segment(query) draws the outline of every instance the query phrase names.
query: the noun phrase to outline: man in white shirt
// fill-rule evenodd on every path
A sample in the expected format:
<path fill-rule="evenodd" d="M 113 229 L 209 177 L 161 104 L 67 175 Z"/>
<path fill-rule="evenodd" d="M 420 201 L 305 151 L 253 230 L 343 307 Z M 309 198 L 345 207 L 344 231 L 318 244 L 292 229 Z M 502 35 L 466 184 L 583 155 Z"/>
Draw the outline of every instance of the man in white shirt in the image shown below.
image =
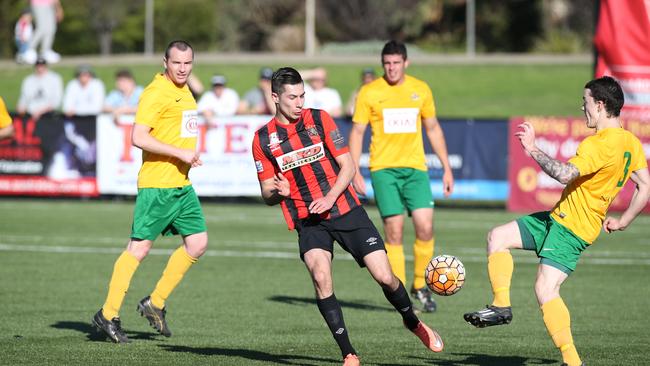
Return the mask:
<path fill-rule="evenodd" d="M 102 112 L 105 96 L 105 88 L 103 82 L 95 77 L 91 67 L 87 65 L 80 65 L 76 71 L 76 78 L 72 80 L 67 84 L 64 95 L 63 108 L 63 112 L 65 116 L 70 117 L 75 115 L 82 116 L 96 115 Z"/>
<path fill-rule="evenodd" d="M 199 114 L 200 112 L 208 125 L 215 125 L 215 118 L 235 115 L 239 104 L 239 96 L 235 90 L 226 87 L 227 79 L 222 75 L 214 75 L 211 79 L 212 89 L 205 92 L 199 100 L 197 106 Z"/>
<path fill-rule="evenodd" d="M 340 95 L 337 90 L 327 87 L 327 71 L 323 68 L 317 68 L 315 69 L 302 72 L 304 78 L 308 81 L 310 88 L 305 87 L 305 101 L 304 108 L 320 109 L 325 111 L 334 118 L 342 117 L 343 113 L 342 102 Z"/>
<path fill-rule="evenodd" d="M 35 120 L 39 120 L 42 115 L 59 109 L 61 104 L 63 92 L 63 83 L 60 75 L 48 69 L 46 60 L 43 58 L 38 58 L 35 63 L 34 73 L 26 77 L 23 81 L 21 87 L 21 91 L 17 107 L 17 112 L 21 115 L 27 113 Z"/>

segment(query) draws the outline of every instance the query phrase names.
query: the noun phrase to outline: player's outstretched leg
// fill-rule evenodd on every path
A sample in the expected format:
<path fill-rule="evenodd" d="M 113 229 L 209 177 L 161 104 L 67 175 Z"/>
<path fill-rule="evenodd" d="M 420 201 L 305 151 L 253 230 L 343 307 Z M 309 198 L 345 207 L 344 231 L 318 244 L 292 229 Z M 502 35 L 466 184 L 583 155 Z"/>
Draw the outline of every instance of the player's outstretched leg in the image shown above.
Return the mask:
<path fill-rule="evenodd" d="M 106 335 L 110 340 L 116 343 L 129 343 L 131 342 L 121 327 L 121 322 L 119 317 L 115 317 L 110 320 L 107 319 L 103 316 L 101 308 L 94 316 L 92 320 L 92 323 L 95 328 Z"/>
<path fill-rule="evenodd" d="M 153 304 L 149 295 L 140 301 L 137 306 L 137 311 L 150 322 L 148 323 L 161 334 L 169 338 L 172 334 L 170 330 L 167 325 L 165 318 L 166 314 L 166 309 L 164 308 L 160 309 L 153 305 Z"/>
<path fill-rule="evenodd" d="M 506 307 L 498 307 L 493 305 L 489 305 L 483 309 L 475 312 L 465 313 L 464 316 L 465 321 L 479 328 L 482 328 L 495 325 L 508 324 L 512 321 L 512 311 L 510 306 Z"/>

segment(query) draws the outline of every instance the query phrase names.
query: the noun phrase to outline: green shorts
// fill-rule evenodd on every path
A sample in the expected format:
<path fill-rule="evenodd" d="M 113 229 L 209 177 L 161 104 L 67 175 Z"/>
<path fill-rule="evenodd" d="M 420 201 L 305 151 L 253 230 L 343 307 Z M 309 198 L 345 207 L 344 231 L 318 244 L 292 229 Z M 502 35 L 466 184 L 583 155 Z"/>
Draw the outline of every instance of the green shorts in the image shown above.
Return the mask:
<path fill-rule="evenodd" d="M 433 208 L 434 204 L 429 179 L 427 172 L 411 168 L 387 168 L 371 172 L 371 177 L 375 200 L 382 218 L 402 214 L 406 206 L 409 216 L 413 210 L 421 208 Z"/>
<path fill-rule="evenodd" d="M 206 231 L 205 219 L 197 196 L 192 186 L 188 185 L 180 188 L 142 188 L 138 190 L 134 212 L 134 217 L 132 227 L 131 238 L 141 240 L 145 239 L 154 241 L 160 233 L 167 236 L 179 234 L 185 236 Z"/>
<path fill-rule="evenodd" d="M 581 254 L 590 244 L 577 236 L 568 229 L 552 219 L 549 211 L 542 211 L 518 218 L 517 222 L 521 235 L 524 250 L 535 250 L 539 258 L 541 258 L 540 263 L 552 266 L 568 274 L 574 271 Z"/>

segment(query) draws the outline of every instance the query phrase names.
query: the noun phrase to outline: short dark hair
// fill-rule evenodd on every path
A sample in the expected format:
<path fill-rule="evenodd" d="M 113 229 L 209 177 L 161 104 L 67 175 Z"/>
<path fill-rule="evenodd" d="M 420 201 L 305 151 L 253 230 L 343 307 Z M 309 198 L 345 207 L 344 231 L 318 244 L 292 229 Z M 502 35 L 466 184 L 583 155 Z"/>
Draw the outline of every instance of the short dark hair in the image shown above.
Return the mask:
<path fill-rule="evenodd" d="M 115 77 L 116 79 L 123 78 L 127 78 L 133 80 L 134 80 L 134 76 L 133 75 L 129 70 L 125 69 L 121 69 L 116 72 Z"/>
<path fill-rule="evenodd" d="M 618 117 L 624 104 L 624 93 L 619 83 L 614 78 L 607 76 L 589 81 L 585 86 L 585 89 L 589 89 L 591 91 L 591 95 L 595 101 L 603 101 L 608 117 Z"/>
<path fill-rule="evenodd" d="M 397 54 L 402 56 L 404 60 L 407 60 L 407 52 L 405 44 L 399 41 L 391 40 L 385 44 L 382 50 L 381 55 L 382 62 L 383 64 L 383 59 L 385 55 L 393 55 Z"/>
<path fill-rule="evenodd" d="M 289 67 L 280 68 L 274 72 L 271 80 L 272 92 L 279 94 L 283 91 L 283 85 L 291 85 L 302 84 L 303 80 L 300 74 L 296 69 Z"/>
<path fill-rule="evenodd" d="M 166 61 L 169 57 L 170 51 L 173 47 L 181 51 L 185 51 L 189 48 L 192 52 L 192 58 L 194 58 L 194 54 L 192 46 L 186 41 L 182 40 L 174 40 L 168 44 L 167 48 L 166 48 L 164 56 L 164 57 Z"/>

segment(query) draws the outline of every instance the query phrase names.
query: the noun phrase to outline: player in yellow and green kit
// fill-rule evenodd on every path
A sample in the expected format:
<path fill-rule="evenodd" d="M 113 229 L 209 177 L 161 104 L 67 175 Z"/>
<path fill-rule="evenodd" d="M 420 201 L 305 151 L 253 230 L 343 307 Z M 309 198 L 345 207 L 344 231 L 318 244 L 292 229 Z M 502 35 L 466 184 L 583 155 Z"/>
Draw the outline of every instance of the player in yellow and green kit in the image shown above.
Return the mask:
<path fill-rule="evenodd" d="M 156 75 L 144 91 L 139 102 L 132 135 L 132 144 L 142 149 L 142 166 L 138 176 L 138 191 L 130 240 L 126 249 L 115 263 L 106 300 L 102 308 L 93 317 L 93 324 L 115 342 L 130 342 L 122 328 L 118 314 L 132 277 L 141 261 L 145 258 L 159 234 L 168 235 L 182 235 L 183 244 L 171 256 L 163 273 L 152 293 L 139 302 L 137 309 L 160 334 L 168 337 L 172 334 L 166 323 L 165 301 L 189 269 L 206 250 L 208 240 L 205 221 L 198 198 L 188 178 L 189 169 L 202 165 L 199 154 L 196 150 L 197 134 L 197 105 L 186 83 L 192 69 L 194 55 L 191 47 L 186 41 L 174 41 L 169 44 L 164 57 L 164 72 Z"/>
<path fill-rule="evenodd" d="M 487 245 L 488 259 L 488 272 L 494 296 L 492 304 L 484 309 L 463 315 L 466 321 L 480 328 L 489 326 L 509 323 L 512 319 L 510 296 L 510 286 L 514 263 L 509 249 L 534 250 L 540 259 L 535 286 L 535 291 L 549 335 L 562 354 L 564 365 L 575 366 L 583 364 L 574 345 L 570 327 L 570 314 L 559 293 L 560 286 L 575 269 L 581 253 L 595 241 L 602 227 L 607 233 L 625 229 L 644 208 L 650 197 L 650 177 L 642 144 L 633 134 L 623 129 L 619 120 L 620 111 L 624 103 L 624 96 L 620 86 L 612 77 L 601 77 L 585 84 L 582 109 L 585 114 L 587 127 L 595 129 L 595 134 L 584 139 L 579 145 L 575 156 L 566 163 L 551 158 L 536 146 L 534 127 L 525 121 L 516 135 L 520 140 L 523 147 L 547 174 L 566 186 L 559 201 L 551 211 L 534 213 L 494 228 L 489 232 Z M 628 207 L 619 218 L 606 216 L 609 206 L 629 178 L 636 184 L 636 190 Z"/>
<path fill-rule="evenodd" d="M 12 120 L 8 112 L 4 101 L 2 97 L 0 97 L 0 140 L 12 137 L 14 133 L 14 129 L 13 127 Z"/>
<path fill-rule="evenodd" d="M 449 163 L 444 135 L 436 116 L 432 93 L 427 84 L 404 73 L 408 65 L 406 46 L 402 43 L 391 41 L 385 44 L 381 54 L 384 76 L 362 87 L 357 98 L 349 140 L 349 148 L 358 170 L 352 183 L 357 192 L 365 196 L 365 182 L 358 169 L 361 154 L 363 137 L 369 123 L 372 133 L 370 148 L 370 170 L 375 199 L 383 222 L 387 254 L 394 274 L 406 285 L 406 274 L 403 244 L 404 209 L 411 216 L 415 229 L 413 280 L 410 293 L 421 303 L 423 312 L 432 312 L 436 310 L 436 305 L 425 282 L 424 275 L 425 269 L 434 252 L 433 221 L 433 200 L 425 158 L 422 133 L 425 132 L 432 147 L 443 167 L 443 192 L 446 198 L 453 192 L 453 176 Z"/>

